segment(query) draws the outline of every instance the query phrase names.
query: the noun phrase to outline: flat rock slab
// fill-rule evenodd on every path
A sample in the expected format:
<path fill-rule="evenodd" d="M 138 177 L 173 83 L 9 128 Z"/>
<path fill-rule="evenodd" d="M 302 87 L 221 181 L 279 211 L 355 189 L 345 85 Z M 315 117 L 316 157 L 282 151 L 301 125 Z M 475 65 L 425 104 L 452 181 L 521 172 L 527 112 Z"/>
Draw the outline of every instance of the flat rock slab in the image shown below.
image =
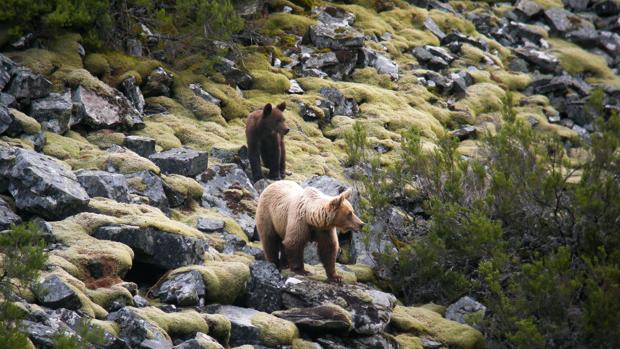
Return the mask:
<path fill-rule="evenodd" d="M 155 163 L 164 173 L 173 173 L 189 177 L 193 177 L 205 171 L 208 166 L 208 153 L 187 148 L 176 148 L 151 155 L 149 159 Z"/>
<path fill-rule="evenodd" d="M 165 269 L 170 269 L 188 265 L 201 264 L 204 262 L 204 254 L 208 247 L 207 241 L 173 233 L 166 232 L 153 228 L 142 228 L 137 226 L 125 225 L 110 225 L 100 227 L 91 235 L 99 239 L 116 241 L 128 245 L 135 253 L 135 260 L 146 264 L 150 264 Z"/>
<path fill-rule="evenodd" d="M 353 329 L 356 333 L 370 335 L 382 332 L 390 321 L 392 310 L 396 302 L 396 297 L 391 294 L 376 290 L 360 285 L 336 284 L 316 281 L 301 277 L 299 278 L 290 278 L 286 280 L 282 297 L 284 306 L 289 309 L 294 308 L 303 308 L 320 306 L 326 303 L 333 303 L 352 313 Z"/>

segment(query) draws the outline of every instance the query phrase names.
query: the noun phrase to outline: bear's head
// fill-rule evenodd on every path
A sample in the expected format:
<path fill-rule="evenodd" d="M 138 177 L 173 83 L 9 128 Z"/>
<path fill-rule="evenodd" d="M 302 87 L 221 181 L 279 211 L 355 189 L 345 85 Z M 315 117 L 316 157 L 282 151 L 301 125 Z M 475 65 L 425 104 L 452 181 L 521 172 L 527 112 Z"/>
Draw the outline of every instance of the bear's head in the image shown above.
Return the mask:
<path fill-rule="evenodd" d="M 333 217 L 332 225 L 342 231 L 352 231 L 350 230 L 359 231 L 364 226 L 364 222 L 359 218 L 355 214 L 352 206 L 348 199 L 353 191 L 349 188 L 344 192 L 330 200 L 328 204 L 328 210 L 333 213 Z"/>
<path fill-rule="evenodd" d="M 262 128 L 273 134 L 286 135 L 290 130 L 285 121 L 283 113 L 286 108 L 286 103 L 282 102 L 274 109 L 271 104 L 266 104 L 263 109 L 263 113 L 261 119 L 261 124 Z"/>

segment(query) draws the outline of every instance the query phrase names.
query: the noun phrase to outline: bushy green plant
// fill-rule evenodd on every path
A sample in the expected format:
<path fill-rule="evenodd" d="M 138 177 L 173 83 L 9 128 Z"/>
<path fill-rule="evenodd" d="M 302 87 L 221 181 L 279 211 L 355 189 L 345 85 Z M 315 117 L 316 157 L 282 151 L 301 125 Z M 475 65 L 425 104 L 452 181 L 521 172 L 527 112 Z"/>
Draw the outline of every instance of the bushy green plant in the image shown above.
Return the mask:
<path fill-rule="evenodd" d="M 412 130 L 403 134 L 400 158 L 388 168 L 375 167 L 380 162 L 374 159 L 373 174 L 360 177 L 362 192 L 362 213 L 370 223 L 385 220 L 386 209 L 393 204 L 406 208 L 411 202 L 422 201 L 425 213 L 430 217 L 430 229 L 394 243 L 397 253 L 376 254 L 377 263 L 392 272 L 390 281 L 393 289 L 409 304 L 430 301 L 449 303 L 466 294 L 475 296 L 488 306 L 490 313 L 479 325 L 493 342 L 502 347 L 533 348 L 586 346 L 593 348 L 618 347 L 620 343 L 620 227 L 616 218 L 620 216 L 620 118 L 616 115 L 599 117 L 589 150 L 590 156 L 584 166 L 577 167 L 569 162 L 563 144 L 556 138 L 536 131 L 515 117 L 511 95 L 507 94 L 502 112 L 503 125 L 495 136 L 483 136 L 480 143 L 480 158 L 465 159 L 456 152 L 456 139 L 440 139 L 435 150 L 424 151 L 418 133 Z M 602 99 L 595 94 L 589 100 L 589 109 L 600 111 Z M 570 178 L 579 174 L 581 179 L 576 185 Z M 391 185 L 374 185 L 383 181 Z"/>
<path fill-rule="evenodd" d="M 0 304 L 0 348 L 22 348 L 27 347 L 27 337 L 18 330 L 18 325 L 23 316 L 23 311 L 14 303 L 18 298 L 20 289 L 27 288 L 38 276 L 46 260 L 46 256 L 44 252 L 44 243 L 36 225 L 31 223 L 11 227 L 8 231 L 0 232 L 0 295 L 1 299 Z"/>
<path fill-rule="evenodd" d="M 353 125 L 351 129 L 345 131 L 344 135 L 345 145 L 345 152 L 347 156 L 345 163 L 346 166 L 352 166 L 357 164 L 361 161 L 367 159 L 368 144 L 367 143 L 367 133 L 365 127 L 360 121 L 356 121 Z"/>

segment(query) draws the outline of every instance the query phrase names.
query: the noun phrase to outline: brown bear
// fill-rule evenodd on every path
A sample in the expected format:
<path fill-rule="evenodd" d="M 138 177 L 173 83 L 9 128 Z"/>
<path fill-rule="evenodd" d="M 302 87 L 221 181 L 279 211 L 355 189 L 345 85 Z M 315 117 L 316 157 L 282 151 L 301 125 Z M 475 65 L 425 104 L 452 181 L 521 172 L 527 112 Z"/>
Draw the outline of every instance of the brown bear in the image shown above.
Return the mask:
<path fill-rule="evenodd" d="M 286 108 L 285 102 L 283 102 L 273 109 L 271 104 L 266 104 L 262 110 L 257 110 L 249 114 L 246 124 L 246 137 L 248 149 L 248 155 L 251 167 L 253 180 L 258 182 L 262 177 L 261 160 L 269 170 L 268 178 L 277 180 L 285 177 L 285 167 L 286 155 L 283 138 L 290 130 L 285 122 L 283 113 Z"/>
<path fill-rule="evenodd" d="M 287 262 L 293 272 L 300 274 L 308 274 L 304 269 L 303 254 L 305 245 L 310 241 L 316 241 L 318 245 L 318 253 L 329 280 L 339 282 L 343 279 L 336 274 L 335 265 L 339 246 L 336 228 L 343 231 L 358 230 L 365 224 L 355 214 L 351 204 L 347 199 L 351 194 L 351 188 L 337 196 L 327 196 L 315 188 L 310 187 L 304 188 L 292 181 L 282 180 L 269 185 L 260 195 L 256 215 L 256 225 L 267 261 L 274 262 L 279 269 L 285 267 Z"/>

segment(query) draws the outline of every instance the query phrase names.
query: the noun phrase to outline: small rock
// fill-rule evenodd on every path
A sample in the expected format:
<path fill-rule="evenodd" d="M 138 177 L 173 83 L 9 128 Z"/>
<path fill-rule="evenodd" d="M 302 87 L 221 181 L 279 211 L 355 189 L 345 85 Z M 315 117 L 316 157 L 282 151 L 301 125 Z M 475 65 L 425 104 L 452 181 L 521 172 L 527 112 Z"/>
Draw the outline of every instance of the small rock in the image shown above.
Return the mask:
<path fill-rule="evenodd" d="M 157 292 L 157 296 L 164 302 L 177 305 L 178 306 L 189 306 L 198 305 L 201 298 L 204 298 L 206 293 L 205 286 L 202 276 L 198 271 L 190 271 L 189 272 L 176 274 L 162 283 Z"/>
<path fill-rule="evenodd" d="M 130 348 L 144 348 L 155 349 L 172 348 L 172 343 L 168 335 L 158 326 L 152 324 L 141 317 L 134 310 L 129 307 L 125 307 L 117 311 L 109 314 L 106 319 L 116 322 L 120 328 L 118 336 L 128 344 Z"/>
<path fill-rule="evenodd" d="M 43 305 L 54 309 L 63 308 L 74 310 L 80 309 L 82 305 L 80 299 L 73 289 L 66 284 L 62 279 L 56 275 L 49 275 L 34 289 L 37 300 Z"/>
<path fill-rule="evenodd" d="M 516 4 L 515 9 L 527 18 L 530 18 L 535 16 L 542 12 L 543 10 L 542 6 L 540 5 L 536 2 L 532 0 L 519 0 Z"/>
<path fill-rule="evenodd" d="M 556 57 L 539 50 L 523 48 L 518 48 L 513 50 L 517 55 L 522 58 L 541 69 L 541 71 L 551 73 L 557 73 L 559 68 L 559 61 Z"/>
<path fill-rule="evenodd" d="M 131 38 L 126 41 L 126 51 L 128 55 L 136 57 L 141 57 L 143 54 L 143 46 L 140 40 Z"/>
<path fill-rule="evenodd" d="M 458 129 L 450 132 L 450 133 L 453 137 L 457 137 L 461 141 L 472 137 L 475 136 L 476 132 L 476 128 L 470 125 L 466 125 Z"/>
<path fill-rule="evenodd" d="M 343 115 L 353 117 L 357 116 L 359 112 L 359 107 L 356 101 L 351 98 L 346 98 L 337 88 L 322 87 L 319 92 L 323 96 L 325 97 L 334 105 L 333 112 L 336 115 Z"/>
<path fill-rule="evenodd" d="M 341 50 L 359 48 L 363 46 L 364 42 L 364 35 L 356 30 L 349 26 L 337 26 L 320 23 L 309 27 L 308 36 L 311 42 L 318 48 L 329 48 L 335 50 Z"/>
<path fill-rule="evenodd" d="M 597 0 L 592 7 L 596 14 L 604 17 L 618 15 L 620 11 L 620 5 L 616 2 L 612 0 Z"/>
<path fill-rule="evenodd" d="M 4 198 L 0 197 L 0 231 L 7 229 L 14 224 L 18 224 L 22 222 L 21 218 L 13 212 L 13 208 L 9 204 Z"/>
<path fill-rule="evenodd" d="M 134 303 L 136 307 L 141 308 L 146 307 L 150 305 L 147 299 L 139 295 L 134 295 L 133 298 Z"/>
<path fill-rule="evenodd" d="M 218 62 L 213 66 L 217 71 L 224 75 L 228 83 L 235 85 L 244 90 L 250 89 L 252 86 L 253 80 L 252 76 L 245 72 L 239 69 L 234 62 L 225 58 L 220 58 Z"/>
<path fill-rule="evenodd" d="M 129 193 L 128 183 L 126 177 L 120 174 L 117 174 L 104 171 L 90 170 L 82 170 L 77 172 L 76 171 L 77 179 L 81 185 L 91 197 L 103 197 L 113 199 L 120 202 L 129 202 L 128 191 Z"/>
<path fill-rule="evenodd" d="M 17 67 L 17 64 L 9 58 L 4 55 L 0 54 L 0 90 L 1 92 L 9 82 L 13 74 L 13 70 Z"/>
<path fill-rule="evenodd" d="M 9 111 L 9 110 L 6 106 L 2 105 L 0 105 L 0 134 L 1 134 L 8 130 L 10 127 L 14 122 L 14 118 Z"/>
<path fill-rule="evenodd" d="M 197 219 L 196 228 L 199 230 L 208 233 L 210 233 L 224 230 L 225 223 L 222 219 L 212 218 L 200 217 Z"/>
<path fill-rule="evenodd" d="M 172 85 L 174 81 L 174 77 L 173 74 L 166 72 L 162 67 L 158 67 L 151 72 L 147 78 L 144 86 L 143 91 L 144 96 L 148 97 L 163 96 L 171 96 L 171 91 Z"/>
<path fill-rule="evenodd" d="M 199 84 L 190 84 L 189 87 L 195 95 L 201 98 L 210 103 L 220 106 L 222 105 L 222 101 L 219 99 L 213 96 L 208 92 L 202 88 L 203 87 Z"/>
<path fill-rule="evenodd" d="M 26 68 L 21 67 L 13 70 L 13 77 L 5 89 L 6 92 L 12 95 L 19 100 L 25 99 L 26 100 L 31 100 L 45 97 L 49 95 L 52 83 L 39 74 L 36 74 Z"/>
<path fill-rule="evenodd" d="M 130 193 L 139 195 L 146 198 L 148 204 L 159 208 L 164 212 L 169 212 L 170 206 L 167 196 L 164 189 L 164 183 L 161 178 L 149 171 L 145 170 L 140 172 L 126 175 L 130 189 Z"/>
<path fill-rule="evenodd" d="M 139 113 L 143 113 L 144 109 L 145 101 L 141 91 L 134 77 L 131 76 L 121 82 L 120 89 L 129 100 L 135 108 Z"/>
<path fill-rule="evenodd" d="M 41 125 L 43 129 L 49 131 L 60 134 L 64 134 L 71 126 L 78 123 L 80 121 L 73 118 L 73 106 L 70 93 L 67 92 L 63 94 L 52 93 L 47 97 L 32 101 L 30 112 L 30 116 L 37 120 Z"/>
<path fill-rule="evenodd" d="M 425 28 L 435 35 L 439 40 L 443 40 L 446 36 L 446 35 L 433 20 L 430 16 L 423 22 Z"/>
<path fill-rule="evenodd" d="M 290 86 L 288 91 L 286 91 L 290 94 L 304 94 L 305 91 L 303 89 L 296 80 L 293 79 L 288 82 L 290 82 Z"/>
<path fill-rule="evenodd" d="M 155 139 L 147 137 L 130 135 L 125 137 L 123 144 L 122 145 L 141 156 L 147 158 L 155 153 L 155 149 L 156 143 Z"/>
<path fill-rule="evenodd" d="M 482 320 L 486 312 L 486 307 L 472 298 L 465 295 L 456 302 L 452 304 L 447 308 L 445 317 L 446 319 L 456 321 L 460 323 L 467 324 L 472 324 L 467 319 L 472 316 L 480 317 L 476 320 L 478 321 Z"/>
<path fill-rule="evenodd" d="M 10 44 L 13 48 L 20 50 L 22 50 L 26 49 L 31 46 L 35 38 L 34 34 L 32 33 L 27 33 L 26 35 L 22 36 L 15 41 Z"/>
<path fill-rule="evenodd" d="M 204 349 L 208 348 L 209 349 L 224 349 L 224 347 L 216 340 L 212 337 L 203 333 L 197 332 L 195 338 L 186 341 L 178 345 L 173 347 L 172 349 Z"/>
<path fill-rule="evenodd" d="M 187 148 L 176 148 L 151 155 L 149 159 L 155 163 L 164 173 L 171 173 L 178 174 L 189 177 L 195 176 L 205 171 L 208 165 L 208 153 Z"/>

